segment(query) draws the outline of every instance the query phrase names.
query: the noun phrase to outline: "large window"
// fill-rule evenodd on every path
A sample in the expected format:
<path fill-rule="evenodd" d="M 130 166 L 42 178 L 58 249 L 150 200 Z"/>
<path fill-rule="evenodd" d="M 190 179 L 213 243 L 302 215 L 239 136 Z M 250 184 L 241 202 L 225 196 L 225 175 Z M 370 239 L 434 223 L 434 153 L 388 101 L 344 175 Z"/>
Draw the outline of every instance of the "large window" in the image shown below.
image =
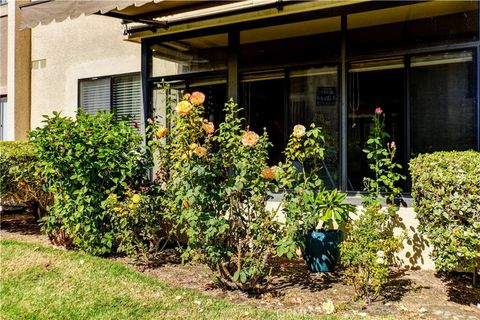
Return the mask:
<path fill-rule="evenodd" d="M 475 65 L 471 51 L 452 52 L 414 56 L 411 60 L 411 96 L 412 130 L 412 154 L 426 153 L 443 150 L 461 150 L 476 149 L 477 143 L 477 115 L 476 96 Z"/>
<path fill-rule="evenodd" d="M 381 107 L 385 115 L 385 129 L 390 135 L 390 141 L 395 141 L 397 148 L 397 160 L 405 169 L 405 108 L 404 91 L 405 72 L 402 56 L 392 58 L 353 62 L 349 65 L 348 76 L 347 106 L 348 110 L 348 190 L 363 190 L 363 177 L 370 176 L 369 164 L 363 151 L 367 142 L 374 112 L 376 107 Z"/>
<path fill-rule="evenodd" d="M 87 79 L 83 79 L 79 81 L 79 108 L 90 114 L 94 114 L 100 111 L 104 111 L 113 112 L 117 120 L 127 120 L 131 122 L 134 127 L 140 131 L 143 126 L 141 84 L 139 73 L 138 74 L 126 75 Z"/>
<path fill-rule="evenodd" d="M 250 129 L 260 132 L 266 129 L 273 144 L 270 150 L 271 165 L 283 160 L 283 151 L 294 125 L 314 123 L 322 127 L 326 140 L 326 153 L 324 161 L 324 181 L 328 187 L 341 187 L 343 191 L 362 191 L 364 178 L 371 174 L 364 150 L 368 138 L 375 108 L 381 107 L 385 115 L 386 130 L 397 147 L 396 161 L 402 165 L 404 174 L 408 177 L 408 161 L 419 154 L 441 150 L 480 149 L 480 120 L 478 79 L 479 31 L 479 3 L 475 1 L 433 1 L 405 3 L 382 2 L 382 9 L 351 13 L 341 11 L 342 16 L 315 15 L 319 12 L 286 19 L 239 23 L 230 29 L 215 29 L 216 34 L 195 30 L 200 35 L 194 39 L 191 32 L 184 39 L 168 33 L 157 38 L 146 39 L 144 46 L 149 55 L 146 66 L 147 82 L 151 85 L 165 79 L 172 83 L 172 90 L 180 94 L 195 90 L 204 91 L 207 97 L 207 117 L 217 123 L 223 121 L 221 109 L 229 96 L 236 96 Z M 156 87 L 152 88 L 152 109 L 161 109 L 161 98 Z M 408 180 L 401 186 L 408 192 Z"/>

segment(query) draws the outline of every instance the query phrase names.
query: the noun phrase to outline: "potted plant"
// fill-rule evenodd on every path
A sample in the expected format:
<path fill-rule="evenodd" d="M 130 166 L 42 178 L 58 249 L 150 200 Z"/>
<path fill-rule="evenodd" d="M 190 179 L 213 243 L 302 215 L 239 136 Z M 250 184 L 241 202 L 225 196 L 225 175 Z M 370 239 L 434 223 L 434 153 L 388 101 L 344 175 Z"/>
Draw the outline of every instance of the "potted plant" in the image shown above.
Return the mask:
<path fill-rule="evenodd" d="M 339 257 L 339 245 L 343 238 L 342 230 L 349 219 L 349 213 L 355 211 L 355 206 L 344 203 L 346 195 L 340 193 L 336 190 L 326 190 L 321 175 L 324 152 L 324 138 L 320 128 L 312 124 L 308 130 L 302 125 L 296 125 L 291 135 L 285 151 L 286 161 L 278 167 L 278 177 L 281 187 L 288 190 L 285 194 L 282 202 L 285 219 L 286 229 L 290 233 L 280 243 L 277 250 L 280 255 L 286 254 L 289 258 L 297 248 L 301 249 L 309 270 L 313 272 L 332 272 Z"/>

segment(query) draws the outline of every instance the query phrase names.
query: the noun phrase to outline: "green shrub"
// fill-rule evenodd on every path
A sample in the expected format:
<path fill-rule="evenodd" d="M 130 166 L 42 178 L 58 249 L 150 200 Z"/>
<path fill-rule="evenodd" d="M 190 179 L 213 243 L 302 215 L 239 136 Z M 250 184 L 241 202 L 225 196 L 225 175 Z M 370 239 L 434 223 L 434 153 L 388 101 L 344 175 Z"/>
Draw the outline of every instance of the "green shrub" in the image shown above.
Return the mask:
<path fill-rule="evenodd" d="M 410 168 L 412 176 L 412 195 L 414 199 L 414 205 L 419 223 L 419 231 L 423 233 L 433 247 L 432 257 L 438 269 L 444 271 L 451 271 L 457 268 L 463 268 L 469 270 L 474 270 L 480 266 L 480 152 L 471 151 L 463 152 L 438 152 L 420 155 L 410 161 Z"/>
<path fill-rule="evenodd" d="M 0 196 L 2 205 L 25 205 L 31 207 L 37 217 L 45 216 L 47 207 L 51 201 L 52 196 L 50 193 L 43 190 L 43 180 L 39 174 L 38 159 L 34 152 L 33 147 L 29 142 L 11 141 L 2 141 L 0 144 Z"/>
<path fill-rule="evenodd" d="M 402 238 L 392 236 L 392 227 L 390 221 L 389 216 L 383 212 L 380 205 L 374 205 L 367 208 L 353 223 L 349 236 L 341 245 L 341 261 L 346 270 L 344 271 L 346 282 L 353 285 L 357 298 L 363 298 L 367 304 L 376 299 L 380 293 L 382 288 L 388 283 L 390 274 L 389 267 L 392 263 L 394 259 L 394 254 L 402 248 Z"/>
<path fill-rule="evenodd" d="M 47 233 L 64 235 L 72 240 L 74 245 L 92 254 L 103 254 L 113 252 L 115 245 L 115 232 L 113 228 L 112 218 L 108 210 L 104 210 L 103 203 L 111 193 L 123 198 L 127 189 L 140 183 L 148 165 L 141 147 L 142 137 L 136 134 L 131 126 L 125 122 L 115 122 L 111 113 L 100 113 L 94 116 L 80 112 L 75 119 L 63 117 L 56 113 L 51 117 L 45 115 L 44 126 L 31 132 L 30 137 L 38 157 L 48 189 L 54 193 L 54 200 L 49 216 L 45 218 L 43 228 Z"/>

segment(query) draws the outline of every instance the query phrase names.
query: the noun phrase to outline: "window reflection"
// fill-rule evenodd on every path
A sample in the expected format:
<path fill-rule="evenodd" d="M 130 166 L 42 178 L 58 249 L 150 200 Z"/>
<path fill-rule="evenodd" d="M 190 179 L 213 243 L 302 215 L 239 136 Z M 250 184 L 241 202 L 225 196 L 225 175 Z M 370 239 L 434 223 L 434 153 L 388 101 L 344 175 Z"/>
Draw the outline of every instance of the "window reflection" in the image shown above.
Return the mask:
<path fill-rule="evenodd" d="M 292 132 L 294 124 L 302 124 L 307 127 L 312 123 L 318 126 L 322 127 L 322 131 L 325 137 L 326 150 L 323 166 L 323 180 L 328 188 L 333 188 L 338 186 L 338 168 L 339 160 L 338 127 L 339 123 L 338 110 L 337 71 L 335 67 L 328 67 L 324 68 L 312 68 L 292 71 L 289 75 L 288 135 Z"/>
<path fill-rule="evenodd" d="M 467 150 L 476 148 L 476 112 L 475 97 L 476 81 L 475 70 L 471 51 L 461 51 L 412 57 L 411 86 L 412 120 L 412 151 L 413 155 L 443 150 Z"/>

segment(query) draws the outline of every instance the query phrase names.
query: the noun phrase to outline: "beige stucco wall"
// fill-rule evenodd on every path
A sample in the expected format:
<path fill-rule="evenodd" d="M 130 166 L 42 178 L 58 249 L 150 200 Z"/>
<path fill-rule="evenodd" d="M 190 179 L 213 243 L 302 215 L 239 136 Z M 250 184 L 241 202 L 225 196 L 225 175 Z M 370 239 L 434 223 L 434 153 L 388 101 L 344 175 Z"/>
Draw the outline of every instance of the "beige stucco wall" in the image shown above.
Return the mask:
<path fill-rule="evenodd" d="M 433 261 L 430 256 L 432 250 L 427 241 L 418 231 L 418 227 L 419 223 L 415 216 L 416 215 L 412 207 L 401 207 L 398 212 L 399 220 L 398 226 L 394 230 L 395 234 L 401 235 L 405 229 L 407 233 L 407 238 L 403 242 L 404 249 L 397 255 L 397 259 L 400 266 L 404 268 L 431 270 L 435 270 L 435 266 Z M 279 212 L 279 216 L 280 222 L 284 220 L 283 216 L 279 207 L 279 202 L 275 201 L 269 201 L 266 208 Z M 357 206 L 357 214 L 362 210 L 362 206 Z M 355 215 L 352 215 L 351 219 L 355 219 Z"/>
<path fill-rule="evenodd" d="M 41 124 L 43 114 L 50 114 L 54 111 L 61 111 L 64 115 L 73 116 L 77 110 L 78 96 L 78 79 L 135 72 L 140 72 L 141 66 L 141 45 L 123 40 L 123 28 L 118 19 L 94 15 L 88 17 L 83 16 L 72 20 L 68 19 L 62 22 L 48 24 L 35 27 L 32 31 L 32 85 L 31 124 L 32 130 Z"/>

